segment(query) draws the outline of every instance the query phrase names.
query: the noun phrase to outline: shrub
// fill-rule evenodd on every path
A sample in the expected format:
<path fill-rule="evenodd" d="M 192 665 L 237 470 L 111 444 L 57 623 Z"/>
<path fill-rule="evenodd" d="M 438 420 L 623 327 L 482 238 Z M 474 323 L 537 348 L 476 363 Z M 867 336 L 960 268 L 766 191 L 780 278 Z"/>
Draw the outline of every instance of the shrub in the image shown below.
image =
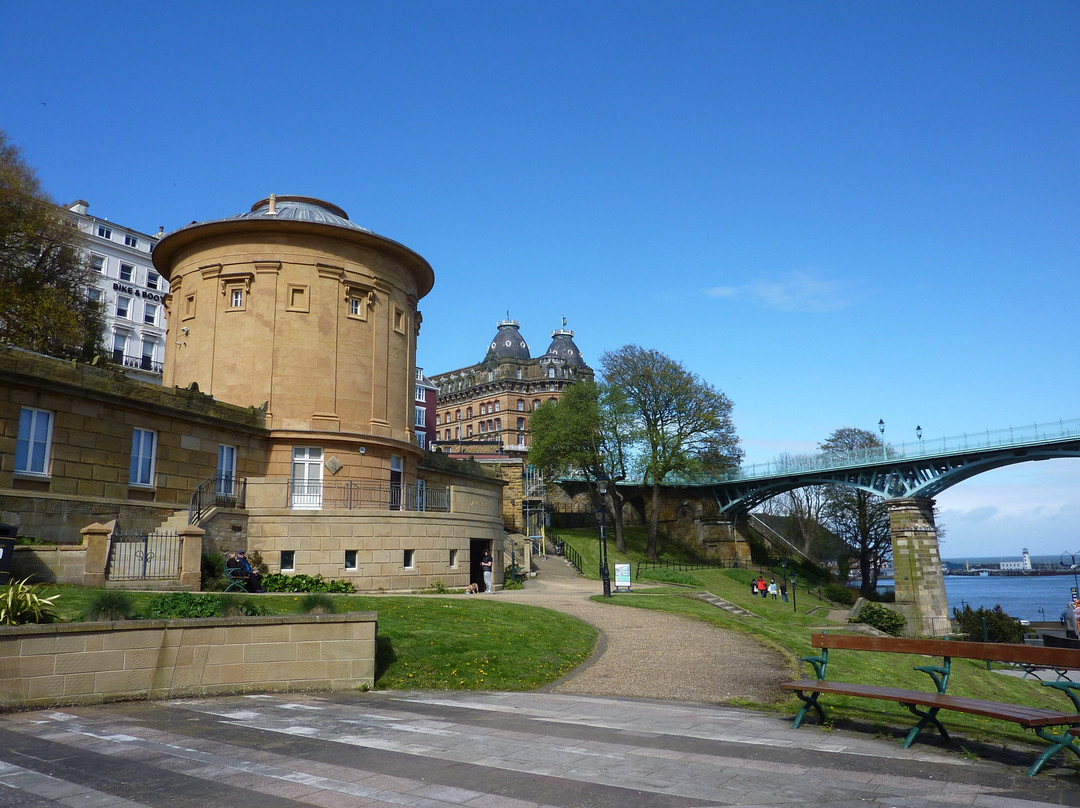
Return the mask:
<path fill-rule="evenodd" d="M 455 591 L 448 587 L 441 579 L 437 579 L 425 588 L 420 588 L 414 591 L 418 594 L 449 594 Z"/>
<path fill-rule="evenodd" d="M 901 636 L 906 626 L 906 619 L 899 613 L 874 602 L 865 602 L 859 612 L 858 617 L 851 621 L 865 624 L 884 632 L 892 636 Z"/>
<path fill-rule="evenodd" d="M 857 592 L 849 587 L 836 583 L 828 583 L 824 588 L 824 597 L 833 602 L 849 606 L 854 604 L 857 596 Z"/>
<path fill-rule="evenodd" d="M 341 594 L 347 594 L 355 592 L 354 585 L 349 581 L 324 579 L 322 575 L 310 576 L 305 574 L 289 575 L 275 573 L 266 575 L 262 579 L 262 586 L 268 592 L 327 592 Z"/>
<path fill-rule="evenodd" d="M 92 595 L 83 613 L 83 619 L 115 621 L 129 619 L 134 611 L 132 596 L 127 591 L 113 590 L 99 590 Z"/>
<path fill-rule="evenodd" d="M 984 641 L 983 622 L 985 618 L 987 627 L 986 640 L 993 643 L 1022 643 L 1024 630 L 1019 620 L 1008 615 L 999 604 L 992 609 L 981 608 L 973 611 L 969 605 L 965 605 L 963 611 L 954 608 L 953 613 L 960 630 L 967 640 L 980 642 Z"/>
<path fill-rule="evenodd" d="M 224 589 L 226 583 L 224 576 L 224 558 L 221 553 L 212 552 L 203 554 L 201 561 L 201 573 L 202 589 L 211 591 Z"/>
<path fill-rule="evenodd" d="M 270 614 L 269 609 L 263 605 L 255 598 L 237 594 L 223 594 L 216 597 L 217 616 L 254 616 Z"/>
<path fill-rule="evenodd" d="M 173 592 L 154 596 L 150 599 L 145 608 L 142 616 L 148 619 L 175 619 L 219 616 L 220 601 L 218 597 L 203 595 L 198 595 L 187 592 Z"/>
<path fill-rule="evenodd" d="M 319 592 L 317 593 L 308 593 L 299 601 L 299 607 L 303 613 L 316 614 L 332 614 L 336 612 L 337 605 L 335 599 L 326 593 Z"/>
<path fill-rule="evenodd" d="M 4 587 L 0 587 L 0 625 L 17 625 L 31 623 L 48 623 L 56 619 L 55 606 L 53 602 L 59 595 L 44 598 L 39 593 L 39 586 L 29 584 L 29 578 L 18 581 L 12 581 Z"/>

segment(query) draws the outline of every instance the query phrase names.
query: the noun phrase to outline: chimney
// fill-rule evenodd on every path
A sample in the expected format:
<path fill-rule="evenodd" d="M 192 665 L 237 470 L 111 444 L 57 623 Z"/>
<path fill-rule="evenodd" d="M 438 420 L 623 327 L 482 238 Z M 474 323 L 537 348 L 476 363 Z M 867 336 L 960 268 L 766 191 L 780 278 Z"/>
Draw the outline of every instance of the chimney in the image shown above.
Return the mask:
<path fill-rule="evenodd" d="M 81 199 L 77 200 L 69 206 L 69 210 L 80 215 L 86 215 L 88 211 L 88 203 L 84 200 Z"/>
<path fill-rule="evenodd" d="M 270 194 L 269 199 L 269 207 L 266 215 L 275 216 L 277 215 L 276 204 L 276 194 Z"/>

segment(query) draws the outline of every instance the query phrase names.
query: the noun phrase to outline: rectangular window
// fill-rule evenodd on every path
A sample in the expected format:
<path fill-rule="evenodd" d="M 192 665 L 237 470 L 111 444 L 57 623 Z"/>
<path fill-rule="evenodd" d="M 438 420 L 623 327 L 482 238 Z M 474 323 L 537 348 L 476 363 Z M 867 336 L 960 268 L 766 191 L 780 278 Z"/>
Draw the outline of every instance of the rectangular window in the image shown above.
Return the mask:
<path fill-rule="evenodd" d="M 361 299 L 357 297 L 349 297 L 349 315 L 353 317 L 363 317 L 362 303 Z"/>
<path fill-rule="evenodd" d="M 96 272 L 101 274 L 105 274 L 105 258 L 97 255 L 91 255 L 90 262 L 91 269 Z"/>
<path fill-rule="evenodd" d="M 120 266 L 119 277 L 121 281 L 132 282 L 134 275 L 134 267 L 129 264 L 121 263 Z"/>
<path fill-rule="evenodd" d="M 415 564 L 415 550 L 411 549 L 403 550 L 403 567 L 407 569 L 413 569 Z"/>
<path fill-rule="evenodd" d="M 138 248 L 139 244 L 139 239 L 136 237 L 129 234 L 125 234 L 125 245 L 132 248 Z"/>
<path fill-rule="evenodd" d="M 98 237 L 109 240 L 111 240 L 112 236 L 111 229 L 103 225 L 99 225 L 97 229 L 97 233 Z"/>
<path fill-rule="evenodd" d="M 394 330 L 400 333 L 404 334 L 405 330 L 405 315 L 404 311 L 396 307 L 395 306 L 393 317 Z"/>
<path fill-rule="evenodd" d="M 126 348 L 127 336 L 121 333 L 116 333 L 114 336 L 113 347 L 113 362 L 119 364 L 123 363 Z"/>
<path fill-rule="evenodd" d="M 148 271 L 147 276 L 146 286 L 151 289 L 158 289 L 160 276 L 156 272 Z"/>
<path fill-rule="evenodd" d="M 280 568 L 282 572 L 295 570 L 295 550 L 282 550 L 280 553 Z"/>
<path fill-rule="evenodd" d="M 242 289 L 233 289 L 231 293 L 230 302 L 230 307 L 234 309 L 239 309 L 243 308 L 244 299 L 243 301 L 244 293 Z"/>
<path fill-rule="evenodd" d="M 418 405 L 415 409 L 415 426 L 421 428 L 426 427 L 426 408 Z"/>
<path fill-rule="evenodd" d="M 116 310 L 116 316 L 120 318 L 128 318 L 129 316 L 131 299 L 120 295 L 117 299 Z"/>
<path fill-rule="evenodd" d="M 496 400 L 494 403 L 494 411 L 499 413 L 500 409 L 500 401 Z"/>
<path fill-rule="evenodd" d="M 294 312 L 309 312 L 309 291 L 307 285 L 289 284 L 287 287 L 287 310 Z"/>
<path fill-rule="evenodd" d="M 358 550 L 346 550 L 344 553 L 344 566 L 345 570 L 357 570 L 357 560 Z"/>
<path fill-rule="evenodd" d="M 91 302 L 100 303 L 102 302 L 102 293 L 100 289 L 93 287 L 89 287 L 87 290 L 87 297 Z"/>
<path fill-rule="evenodd" d="M 144 307 L 144 323 L 154 325 L 156 324 L 157 314 L 157 305 L 147 302 Z"/>
<path fill-rule="evenodd" d="M 517 430 L 521 431 L 525 429 L 525 418 L 517 418 Z"/>
<path fill-rule="evenodd" d="M 458 565 L 458 549 L 451 549 L 449 552 L 449 564 L 450 568 L 456 568 Z"/>
<path fill-rule="evenodd" d="M 237 468 L 237 448 L 231 445 L 221 444 L 219 448 L 217 469 L 216 496 L 227 499 L 235 496 L 235 491 Z"/>
<path fill-rule="evenodd" d="M 142 345 L 142 356 L 141 369 L 146 370 L 153 370 L 153 361 L 154 351 L 156 343 L 152 340 L 148 339 L 144 339 Z"/>
<path fill-rule="evenodd" d="M 524 411 L 524 400 L 518 398 L 517 403 L 517 410 L 520 411 Z"/>
<path fill-rule="evenodd" d="M 517 445 L 519 446 L 523 446 L 525 445 L 524 436 L 522 433 L 518 433 L 517 438 Z"/>
<path fill-rule="evenodd" d="M 131 461 L 129 477 L 129 485 L 144 487 L 153 487 L 156 438 L 156 432 L 135 427 L 133 431 Z"/>
<path fill-rule="evenodd" d="M 21 474 L 47 475 L 51 449 L 52 413 L 48 411 L 23 407 L 20 412 L 19 429 L 16 447 L 15 472 Z"/>
<path fill-rule="evenodd" d="M 184 319 L 190 319 L 195 317 L 196 313 L 196 293 L 191 293 L 184 298 L 184 307 L 182 317 Z"/>
<path fill-rule="evenodd" d="M 426 392 L 423 387 L 417 386 L 415 389 L 415 400 L 421 402 L 426 402 Z"/>

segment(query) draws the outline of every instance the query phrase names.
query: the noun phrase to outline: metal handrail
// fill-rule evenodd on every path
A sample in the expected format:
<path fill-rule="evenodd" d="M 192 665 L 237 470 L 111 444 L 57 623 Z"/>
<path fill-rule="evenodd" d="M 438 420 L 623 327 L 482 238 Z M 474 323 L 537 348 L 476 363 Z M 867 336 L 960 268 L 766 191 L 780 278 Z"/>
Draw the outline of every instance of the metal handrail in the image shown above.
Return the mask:
<path fill-rule="evenodd" d="M 198 526 L 205 515 L 213 507 L 246 508 L 246 478 L 236 478 L 231 475 L 215 474 L 199 484 L 193 492 L 189 502 L 189 524 Z"/>
<path fill-rule="evenodd" d="M 288 507 L 299 509 L 384 510 L 399 510 L 415 512 L 450 512 L 449 486 L 429 485 L 422 482 L 415 484 L 364 482 L 352 480 L 335 480 L 305 483 L 289 480 L 287 498 Z"/>
<path fill-rule="evenodd" d="M 883 445 L 849 452 L 788 455 L 766 463 L 745 465 L 719 478 L 723 482 L 778 476 L 803 472 L 833 470 L 907 460 L 935 457 L 975 450 L 986 450 L 1040 445 L 1080 437 L 1080 418 L 1016 428 L 1008 428 L 934 439 L 925 439 L 897 444 L 888 443 Z"/>

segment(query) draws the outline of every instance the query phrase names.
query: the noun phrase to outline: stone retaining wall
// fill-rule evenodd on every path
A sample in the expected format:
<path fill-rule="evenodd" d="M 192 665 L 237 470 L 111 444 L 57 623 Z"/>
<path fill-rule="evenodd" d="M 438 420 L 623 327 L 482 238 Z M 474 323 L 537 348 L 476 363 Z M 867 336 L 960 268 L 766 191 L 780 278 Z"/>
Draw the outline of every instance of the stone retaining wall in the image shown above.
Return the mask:
<path fill-rule="evenodd" d="M 151 620 L 0 627 L 0 711 L 124 700 L 186 697 L 243 692 L 342 690 L 369 688 L 374 685 L 377 618 L 374 611 L 342 615 L 247 617 L 174 620 Z"/>

